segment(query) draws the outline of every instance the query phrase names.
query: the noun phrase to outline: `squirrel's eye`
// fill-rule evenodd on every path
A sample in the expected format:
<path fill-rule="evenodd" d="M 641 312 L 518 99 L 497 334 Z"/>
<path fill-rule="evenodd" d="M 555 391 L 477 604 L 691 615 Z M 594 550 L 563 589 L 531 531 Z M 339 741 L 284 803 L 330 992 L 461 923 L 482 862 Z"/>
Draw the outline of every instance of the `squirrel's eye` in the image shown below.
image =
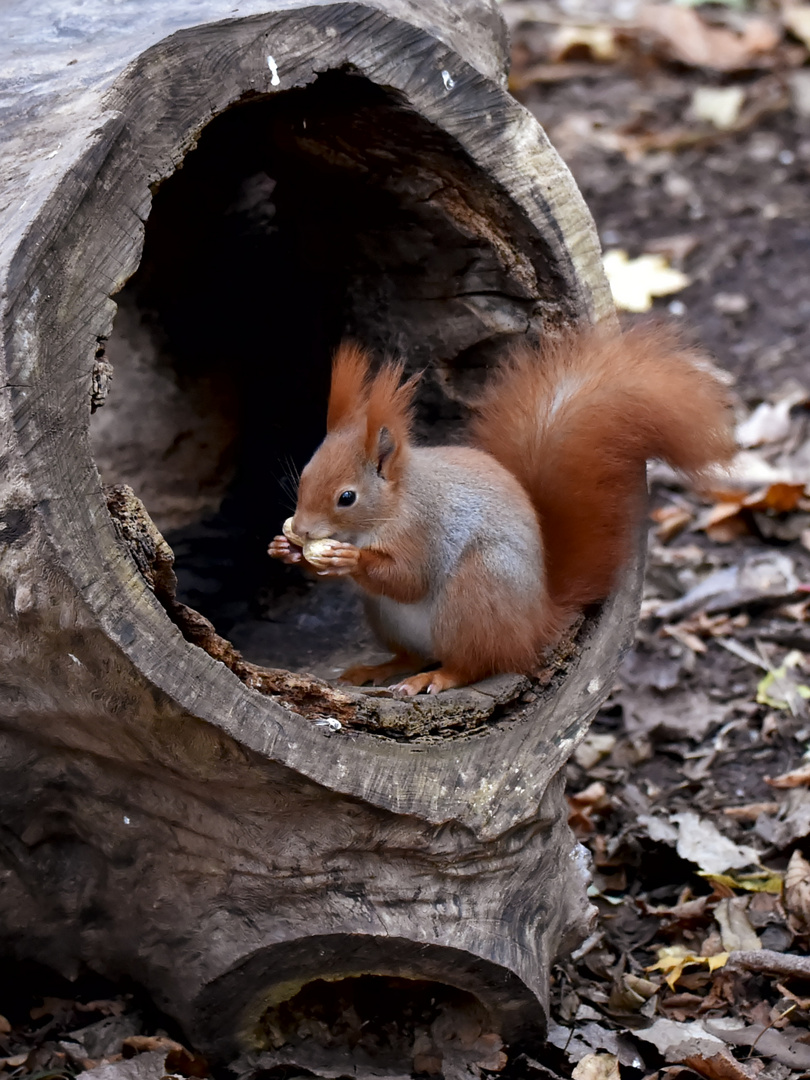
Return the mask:
<path fill-rule="evenodd" d="M 338 506 L 343 507 L 351 506 L 356 500 L 356 492 L 352 490 L 346 490 L 339 495 L 337 502 Z"/>

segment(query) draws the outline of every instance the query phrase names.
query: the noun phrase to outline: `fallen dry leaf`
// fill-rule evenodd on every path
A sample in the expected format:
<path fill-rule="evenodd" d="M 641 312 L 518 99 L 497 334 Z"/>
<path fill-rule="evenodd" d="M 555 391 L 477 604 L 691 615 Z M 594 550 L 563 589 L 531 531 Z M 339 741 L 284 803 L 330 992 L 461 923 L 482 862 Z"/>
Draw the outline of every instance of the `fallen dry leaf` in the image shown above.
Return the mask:
<path fill-rule="evenodd" d="M 667 984 L 673 989 L 683 974 L 684 970 L 687 966 L 702 965 L 707 965 L 710 972 L 718 969 L 724 966 L 728 958 L 728 952 L 722 952 L 709 956 L 699 956 L 685 946 L 681 945 L 660 947 L 657 951 L 658 959 L 655 964 L 644 969 L 649 972 L 659 970 L 664 973 Z"/>
<path fill-rule="evenodd" d="M 764 1056 L 772 1057 L 782 1064 L 800 1071 L 806 1071 L 810 1066 L 810 1047 L 782 1032 L 761 1024 L 754 1024 L 739 1026 L 739 1021 L 730 1017 L 704 1021 L 706 1029 L 731 1045 L 740 1046 L 756 1046 L 757 1051 Z"/>
<path fill-rule="evenodd" d="M 440 1076 L 442 1072 L 442 1065 L 443 1059 L 441 1054 L 435 1051 L 419 1052 L 414 1053 L 412 1063 L 414 1072 L 435 1076 Z"/>
<path fill-rule="evenodd" d="M 795 788 L 803 786 L 810 786 L 810 761 L 802 766 L 773 778 L 765 777 L 765 781 L 769 786 L 780 789 Z"/>
<path fill-rule="evenodd" d="M 621 249 L 613 249 L 606 252 L 603 259 L 604 268 L 617 307 L 622 310 L 639 313 L 649 311 L 654 297 L 659 297 L 679 292 L 691 283 L 688 276 L 670 267 L 662 255 L 646 254 L 631 260 L 627 252 Z"/>
<path fill-rule="evenodd" d="M 742 897 L 722 898 L 716 906 L 714 914 L 721 931 L 722 946 L 725 951 L 762 949 L 761 942 L 746 914 L 746 908 L 749 898 Z"/>
<path fill-rule="evenodd" d="M 796 649 L 787 654 L 779 667 L 768 671 L 757 687 L 756 702 L 775 709 L 788 710 L 795 716 L 803 716 L 806 711 L 805 701 L 810 699 L 810 689 L 802 680 L 799 671 L 804 665 L 804 655 Z"/>
<path fill-rule="evenodd" d="M 594 782 L 582 791 L 576 794 L 568 796 L 569 811 L 569 826 L 577 833 L 586 835 L 594 831 L 595 826 L 592 820 L 592 814 L 612 806 L 611 801 L 604 784 L 600 782 Z"/>
<path fill-rule="evenodd" d="M 690 110 L 697 119 L 710 123 L 720 130 L 731 130 L 737 124 L 745 97 L 744 87 L 736 85 L 727 87 L 714 87 L 710 86 L 696 88 L 692 96 Z"/>
<path fill-rule="evenodd" d="M 713 700 L 704 692 L 687 693 L 681 690 L 663 695 L 652 690 L 642 689 L 626 696 L 622 691 L 616 695 L 616 700 L 622 702 L 628 734 L 634 739 L 656 733 L 671 735 L 677 738 L 685 737 L 696 742 L 701 741 L 712 726 L 718 726 L 727 718 L 728 706 Z M 677 834 L 673 831 L 671 835 L 673 844 Z"/>
<path fill-rule="evenodd" d="M 795 850 L 792 855 L 786 871 L 784 887 L 784 901 L 789 917 L 789 922 L 794 933 L 810 935 L 810 863 L 804 858 L 799 850 Z"/>
<path fill-rule="evenodd" d="M 748 448 L 779 442 L 786 438 L 791 432 L 790 412 L 795 406 L 807 400 L 807 391 L 797 390 L 774 403 L 763 402 L 758 405 L 746 420 L 742 421 L 736 428 L 736 440 L 741 447 Z"/>
<path fill-rule="evenodd" d="M 572 1072 L 573 1080 L 620 1080 L 619 1061 L 615 1055 L 606 1053 L 593 1053 L 585 1056 L 577 1063 Z"/>
<path fill-rule="evenodd" d="M 128 1004 L 129 995 L 113 999 L 99 999 L 84 1003 L 78 1002 L 75 1003 L 75 1008 L 77 1012 L 99 1012 L 103 1016 L 120 1016 L 125 1012 Z"/>
<path fill-rule="evenodd" d="M 563 25 L 556 28 L 550 38 L 549 46 L 551 58 L 553 62 L 584 59 L 602 62 L 611 62 L 617 58 L 618 52 L 615 33 L 612 27 L 605 25 L 589 25 L 585 26 Z"/>
<path fill-rule="evenodd" d="M 718 874 L 731 869 L 740 869 L 759 862 L 758 852 L 752 846 L 738 845 L 724 835 L 708 820 L 700 817 L 691 810 L 671 815 L 669 820 L 641 814 L 637 820 L 647 831 L 651 839 L 673 845 L 682 858 L 694 863 L 703 871 Z"/>
<path fill-rule="evenodd" d="M 706 23 L 694 9 L 668 4 L 644 4 L 639 11 L 639 25 L 656 37 L 668 57 L 685 64 L 720 71 L 736 71 L 748 68 L 774 50 L 781 39 L 777 29 L 763 18 L 753 16 L 744 21 L 742 33 Z"/>
<path fill-rule="evenodd" d="M 659 992 L 661 986 L 654 982 L 626 972 L 619 982 L 615 983 L 611 991 L 609 1002 L 609 1008 L 614 1013 L 637 1013 L 642 1010 L 647 1002 Z"/>
<path fill-rule="evenodd" d="M 679 533 L 694 520 L 694 516 L 692 512 L 682 507 L 670 506 L 657 508 L 651 512 L 650 517 L 658 524 L 655 533 L 657 538 L 663 543 L 667 542 Z"/>
<path fill-rule="evenodd" d="M 7 1066 L 13 1069 L 15 1069 L 25 1064 L 29 1056 L 29 1052 L 27 1050 L 26 1052 L 8 1057 L 0 1058 L 0 1067 L 4 1067 Z"/>
<path fill-rule="evenodd" d="M 661 634 L 677 638 L 696 652 L 707 652 L 706 647 L 700 639 L 726 637 L 750 625 L 750 616 L 746 613 L 740 613 L 732 617 L 724 613 L 712 617 L 704 612 L 699 612 L 694 615 L 676 624 L 666 624 L 661 627 Z M 696 647 L 695 641 L 701 642 L 700 646 Z"/>
<path fill-rule="evenodd" d="M 166 1075 L 165 1060 L 165 1053 L 161 1051 L 154 1051 L 136 1056 L 132 1059 L 114 1061 L 110 1059 L 97 1062 L 89 1061 L 83 1066 L 85 1071 L 79 1072 L 75 1080 L 127 1080 L 161 1080 Z M 61 1069 L 53 1080 L 57 1080 L 64 1075 Z M 54 1074 L 48 1072 L 41 1080 L 45 1080 Z"/>
<path fill-rule="evenodd" d="M 160 1050 L 168 1052 L 172 1050 L 183 1050 L 182 1045 L 166 1036 L 151 1036 L 135 1035 L 124 1038 L 122 1042 L 122 1054 L 125 1059 L 133 1057 L 139 1054 Z"/>
<path fill-rule="evenodd" d="M 775 513 L 786 513 L 797 509 L 805 494 L 806 486 L 802 484 L 794 484 L 779 482 L 752 493 L 744 499 L 743 505 L 749 509 L 763 511 L 771 511 Z"/>
<path fill-rule="evenodd" d="M 777 813 L 781 805 L 776 802 L 757 802 L 735 807 L 727 807 L 723 809 L 723 814 L 735 820 L 750 822 L 755 822 L 762 814 L 771 815 Z"/>
<path fill-rule="evenodd" d="M 57 1016 L 66 1012 L 72 1012 L 75 1007 L 75 1003 L 71 1000 L 52 997 L 44 997 L 42 1005 L 31 1008 L 29 1012 L 30 1018 L 33 1020 L 41 1019 L 47 1016 Z"/>
<path fill-rule="evenodd" d="M 682 233 L 652 239 L 645 242 L 644 247 L 645 252 L 653 254 L 659 254 L 676 263 L 681 263 L 701 244 L 701 237 L 693 233 Z"/>
<path fill-rule="evenodd" d="M 799 591 L 801 584 L 796 574 L 794 561 L 783 552 L 767 551 L 750 557 L 744 563 L 721 568 L 708 576 L 679 599 L 659 604 L 654 612 L 659 618 L 670 621 L 691 615 L 701 609 L 709 614 L 714 614 L 768 599 L 781 600 L 791 598 Z"/>
<path fill-rule="evenodd" d="M 810 1008 L 810 998 L 806 997 L 800 997 L 793 993 L 791 990 L 781 983 L 776 983 L 776 987 L 779 991 L 782 997 L 795 1003 L 800 1008 L 804 1010 Z"/>
<path fill-rule="evenodd" d="M 687 1056 L 712 1056 L 721 1052 L 724 1048 L 722 1040 L 706 1031 L 700 1021 L 679 1022 L 666 1018 L 659 1018 L 649 1028 L 635 1032 L 636 1037 L 653 1044 L 668 1062 L 682 1062 Z"/>
<path fill-rule="evenodd" d="M 810 4 L 797 4 L 784 7 L 781 14 L 782 20 L 786 28 L 798 38 L 810 50 Z"/>
<path fill-rule="evenodd" d="M 764 528 L 764 520 L 751 516 L 757 513 L 773 515 L 782 515 L 804 508 L 806 487 L 804 483 L 775 482 L 749 493 L 742 491 L 726 491 L 712 492 L 713 497 L 718 500 L 711 508 L 702 513 L 695 524 L 695 529 L 704 531 L 717 543 L 727 543 L 752 531 L 752 525 L 755 521 L 760 528 Z"/>
<path fill-rule="evenodd" d="M 490 1032 L 481 1035 L 473 1045 L 473 1049 L 482 1054 L 482 1057 L 473 1063 L 480 1068 L 494 1072 L 499 1072 L 504 1068 L 508 1060 L 507 1056 L 503 1051 L 503 1041 L 498 1033 Z"/>
<path fill-rule="evenodd" d="M 738 1061 L 727 1051 L 723 1050 L 710 1057 L 694 1055 L 685 1058 L 683 1064 L 708 1080 L 753 1080 L 759 1073 L 753 1069 L 748 1068 Z"/>
<path fill-rule="evenodd" d="M 708 916 L 707 906 L 711 898 L 708 896 L 692 897 L 688 890 L 685 890 L 686 899 L 682 899 L 676 905 L 652 907 L 642 901 L 642 906 L 645 913 L 661 917 L 667 917 L 680 923 L 684 923 L 705 921 Z"/>
<path fill-rule="evenodd" d="M 666 636 L 672 637 L 688 648 L 693 652 L 697 654 L 704 654 L 708 651 L 708 647 L 701 638 L 696 635 L 693 631 L 681 624 L 665 624 L 661 629 L 661 633 Z"/>
<path fill-rule="evenodd" d="M 539 62 L 526 67 L 513 69 L 510 73 L 508 83 L 509 89 L 513 94 L 517 94 L 535 84 L 557 83 L 578 78 L 587 78 L 591 80 L 611 73 L 611 67 L 594 65 L 592 61 L 572 61 L 551 63 Z M 555 144 L 557 138 L 555 133 Z"/>
<path fill-rule="evenodd" d="M 767 871 L 755 874 L 715 874 L 698 871 L 699 875 L 712 883 L 718 892 L 718 886 L 726 888 L 733 891 L 742 889 L 748 892 L 772 895 L 780 895 L 783 888 L 783 877 L 780 873 Z"/>
<path fill-rule="evenodd" d="M 617 739 L 614 735 L 590 732 L 583 739 L 574 752 L 574 759 L 580 767 L 587 771 L 597 764 L 601 759 L 610 754 L 616 745 Z"/>
<path fill-rule="evenodd" d="M 687 991 L 671 992 L 663 996 L 659 1004 L 660 1011 L 668 1018 L 680 1022 L 695 1019 L 705 999 L 701 996 Z"/>
<path fill-rule="evenodd" d="M 768 116 L 782 111 L 790 105 L 792 100 L 781 78 L 773 75 L 767 75 L 747 87 L 746 103 L 733 127 L 723 132 L 705 125 L 679 124 L 661 129 L 637 131 L 632 122 L 624 127 L 614 131 L 606 131 L 596 127 L 591 134 L 591 140 L 609 152 L 616 151 L 623 153 L 628 161 L 635 163 L 651 152 L 662 151 L 676 152 L 688 148 L 713 145 L 729 133 L 749 130 Z M 595 68 L 596 71 L 610 71 L 610 68 Z"/>
<path fill-rule="evenodd" d="M 210 1075 L 211 1070 L 206 1058 L 189 1050 L 182 1046 L 170 1050 L 166 1057 L 165 1066 L 167 1074 L 189 1078 L 189 1080 L 203 1080 Z"/>
<path fill-rule="evenodd" d="M 782 605 L 777 609 L 779 615 L 801 622 L 810 622 L 810 599 Z"/>
<path fill-rule="evenodd" d="M 743 498 L 738 502 L 724 501 L 717 504 L 701 514 L 695 525 L 696 531 L 704 531 L 711 540 L 719 544 L 727 544 L 751 532 L 749 521 L 743 514 Z"/>

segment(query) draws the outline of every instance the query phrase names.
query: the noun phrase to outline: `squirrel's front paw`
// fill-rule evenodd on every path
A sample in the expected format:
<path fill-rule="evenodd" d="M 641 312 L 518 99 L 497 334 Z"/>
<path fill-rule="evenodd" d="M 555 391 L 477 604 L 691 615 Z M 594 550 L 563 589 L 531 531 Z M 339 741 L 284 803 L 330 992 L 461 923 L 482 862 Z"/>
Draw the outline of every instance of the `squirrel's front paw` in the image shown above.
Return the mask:
<path fill-rule="evenodd" d="M 303 557 L 301 548 L 291 543 L 286 536 L 280 535 L 274 537 L 268 547 L 267 551 L 269 556 L 288 564 L 296 564 L 301 562 Z"/>
<path fill-rule="evenodd" d="M 307 560 L 317 571 L 320 576 L 347 576 L 357 571 L 360 559 L 360 549 L 353 545 L 331 540 L 323 540 L 307 546 L 305 556 Z"/>

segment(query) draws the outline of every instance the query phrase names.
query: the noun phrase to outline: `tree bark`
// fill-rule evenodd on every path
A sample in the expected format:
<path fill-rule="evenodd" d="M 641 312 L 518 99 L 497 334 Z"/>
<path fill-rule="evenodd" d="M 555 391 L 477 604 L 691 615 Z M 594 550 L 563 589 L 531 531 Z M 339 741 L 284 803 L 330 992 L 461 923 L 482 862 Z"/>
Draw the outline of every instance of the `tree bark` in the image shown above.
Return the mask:
<path fill-rule="evenodd" d="M 178 594 L 172 551 L 149 517 L 172 538 L 233 502 L 264 545 L 280 522 L 280 504 L 267 494 L 267 458 L 289 452 L 302 464 L 319 428 L 330 348 L 348 331 L 375 348 L 403 354 L 410 369 L 429 368 L 419 400 L 419 429 L 429 437 L 456 438 L 477 388 L 514 337 L 613 316 L 592 222 L 568 172 L 533 118 L 504 91 L 506 36 L 490 0 L 241 3 L 141 3 L 126 15 L 99 0 L 62 12 L 52 27 L 44 4 L 11 6 L 16 44 L 5 62 L 9 159 L 0 224 L 4 467 L 0 475 L 0 931 L 5 949 L 73 974 L 82 966 L 137 978 L 210 1054 L 277 1049 L 269 1019 L 315 980 L 393 979 L 470 994 L 506 1041 L 531 1045 L 543 1036 L 551 962 L 585 934 L 588 923 L 586 863 L 566 824 L 561 769 L 610 689 L 619 656 L 631 639 L 640 594 L 641 555 L 617 592 L 540 682 L 508 676 L 428 701 L 399 702 L 382 691 L 345 691 L 320 678 L 349 649 L 343 600 L 323 615 L 323 654 L 310 659 L 289 591 L 263 622 L 241 623 L 240 652 Z M 238 277 L 245 258 L 258 282 Z"/>

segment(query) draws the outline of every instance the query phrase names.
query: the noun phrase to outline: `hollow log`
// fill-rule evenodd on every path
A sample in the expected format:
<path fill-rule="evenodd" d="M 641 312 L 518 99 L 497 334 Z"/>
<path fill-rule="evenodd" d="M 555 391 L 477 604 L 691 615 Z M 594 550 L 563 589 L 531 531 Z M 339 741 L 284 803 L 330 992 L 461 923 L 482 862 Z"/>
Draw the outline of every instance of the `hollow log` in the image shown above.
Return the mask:
<path fill-rule="evenodd" d="M 424 371 L 417 411 L 421 438 L 461 440 L 469 405 L 514 338 L 613 316 L 593 224 L 568 172 L 531 116 L 505 91 L 506 37 L 493 0 L 365 0 L 357 2 L 146 0 L 126 7 L 87 3 L 7 5 L 3 87 L 5 156 L 0 234 L 3 465 L 0 490 L 0 946 L 73 975 L 83 967 L 139 980 L 209 1055 L 256 1054 L 266 1063 L 344 1061 L 409 1072 L 418 1053 L 449 1053 L 440 1036 L 442 1017 L 462 1014 L 485 1045 L 538 1046 L 544 1033 L 550 964 L 588 931 L 587 865 L 566 824 L 562 768 L 610 688 L 620 653 L 631 638 L 640 594 L 641 555 L 616 593 L 534 680 L 509 675 L 427 700 L 397 701 L 386 690 L 348 691 L 333 684 L 339 668 L 375 652 L 352 598 L 339 589 L 316 589 L 263 554 L 288 509 L 278 473 L 301 467 L 321 437 L 331 348 L 347 333 Z M 312 1018 L 350 1011 L 371 1035 L 341 1036 Z M 379 1033 L 407 1014 L 413 1019 L 398 1044 Z"/>

